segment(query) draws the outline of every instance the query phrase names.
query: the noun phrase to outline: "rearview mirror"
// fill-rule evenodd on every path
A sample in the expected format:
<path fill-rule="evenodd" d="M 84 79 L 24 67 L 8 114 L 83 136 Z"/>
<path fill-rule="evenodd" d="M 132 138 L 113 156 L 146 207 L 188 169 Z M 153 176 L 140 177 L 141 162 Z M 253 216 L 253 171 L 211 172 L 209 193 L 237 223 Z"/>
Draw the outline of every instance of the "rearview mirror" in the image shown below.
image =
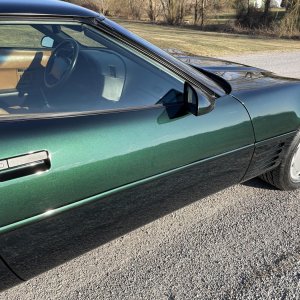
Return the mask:
<path fill-rule="evenodd" d="M 41 43 L 42 47 L 49 48 L 53 48 L 54 42 L 55 41 L 51 38 L 47 36 L 46 36 L 42 38 Z"/>
<path fill-rule="evenodd" d="M 206 114 L 210 112 L 214 109 L 214 104 L 215 104 L 213 99 L 208 99 L 210 98 L 206 95 L 199 89 L 193 86 L 186 82 L 185 84 L 184 93 L 184 101 L 188 111 L 193 114 L 193 115 L 198 116 Z"/>

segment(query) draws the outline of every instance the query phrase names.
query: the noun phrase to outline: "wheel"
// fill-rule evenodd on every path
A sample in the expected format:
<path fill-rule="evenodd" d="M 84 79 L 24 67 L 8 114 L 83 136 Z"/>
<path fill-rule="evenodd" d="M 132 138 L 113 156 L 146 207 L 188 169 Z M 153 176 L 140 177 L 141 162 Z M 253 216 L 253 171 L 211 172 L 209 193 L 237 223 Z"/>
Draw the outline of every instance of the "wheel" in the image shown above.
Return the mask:
<path fill-rule="evenodd" d="M 61 87 L 70 77 L 74 70 L 78 59 L 79 51 L 79 47 L 78 43 L 74 40 L 70 39 L 66 39 L 57 46 L 54 50 L 50 57 L 45 69 L 44 78 L 44 82 L 46 87 L 50 89 Z"/>
<path fill-rule="evenodd" d="M 282 190 L 288 191 L 295 190 L 300 188 L 300 133 L 299 131 L 287 152 L 281 164 L 275 169 L 265 174 L 261 175 L 261 178 L 265 181 L 269 183 Z"/>

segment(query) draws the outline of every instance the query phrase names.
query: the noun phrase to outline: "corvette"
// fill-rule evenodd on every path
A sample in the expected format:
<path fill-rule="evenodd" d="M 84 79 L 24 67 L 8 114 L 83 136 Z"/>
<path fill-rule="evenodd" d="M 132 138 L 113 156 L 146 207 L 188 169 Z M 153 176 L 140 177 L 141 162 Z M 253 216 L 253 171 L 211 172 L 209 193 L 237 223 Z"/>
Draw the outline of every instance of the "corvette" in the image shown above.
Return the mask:
<path fill-rule="evenodd" d="M 281 77 L 260 69 L 221 60 L 178 53 L 170 54 L 150 44 L 98 13 L 64 2 L 53 0 L 36 1 L 2 0 L 0 4 L 0 291 L 9 288 L 164 215 L 218 191 L 258 176 L 277 188 L 288 191 L 300 188 L 300 80 Z"/>

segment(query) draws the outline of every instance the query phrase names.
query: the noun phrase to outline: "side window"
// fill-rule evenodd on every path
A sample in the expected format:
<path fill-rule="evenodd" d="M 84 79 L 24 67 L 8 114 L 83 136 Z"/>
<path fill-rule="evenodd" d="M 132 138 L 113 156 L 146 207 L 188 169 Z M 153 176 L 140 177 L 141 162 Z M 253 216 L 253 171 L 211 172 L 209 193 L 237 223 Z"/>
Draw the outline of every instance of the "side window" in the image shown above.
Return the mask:
<path fill-rule="evenodd" d="M 181 79 L 157 63 L 94 29 L 84 25 L 68 23 L 64 24 L 45 25 L 39 24 L 34 27 L 39 29 L 30 42 L 26 36 L 25 40 L 19 40 L 19 32 L 28 31 L 28 25 L 9 25 L 7 35 L 10 35 L 10 42 L 15 51 L 4 51 L 6 42 L 0 41 L 0 52 L 6 63 L 0 64 L 0 118 L 15 115 L 91 112 L 105 110 L 116 110 L 151 106 L 161 103 L 182 101 L 182 96 L 184 83 Z M 20 50 L 19 45 L 28 45 L 33 49 L 36 45 L 36 40 L 41 41 L 45 32 L 49 33 L 49 38 L 55 41 L 56 48 L 52 48 L 33 51 Z M 12 76 L 10 85 L 1 78 L 1 73 Z M 19 56 L 24 58 L 21 62 Z"/>
<path fill-rule="evenodd" d="M 0 25 L 0 43 L 1 43 L 0 47 L 3 48 L 41 48 L 41 41 L 44 35 L 33 27 L 29 25 Z"/>

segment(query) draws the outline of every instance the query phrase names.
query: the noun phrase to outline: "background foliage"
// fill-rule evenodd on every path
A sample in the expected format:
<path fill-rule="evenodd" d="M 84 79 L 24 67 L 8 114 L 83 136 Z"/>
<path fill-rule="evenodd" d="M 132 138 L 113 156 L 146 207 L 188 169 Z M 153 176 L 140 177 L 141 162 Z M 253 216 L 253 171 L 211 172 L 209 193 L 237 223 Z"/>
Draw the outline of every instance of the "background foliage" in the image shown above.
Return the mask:
<path fill-rule="evenodd" d="M 300 0 L 282 0 L 281 8 L 275 7 L 273 4 L 281 0 L 262 0 L 262 7 L 258 6 L 259 0 L 66 0 L 86 7 L 95 11 L 99 11 L 108 16 L 126 19 L 141 20 L 156 23 L 165 23 L 169 25 L 173 25 L 196 26 L 203 30 L 226 31 L 242 33 L 263 34 L 273 35 L 285 37 L 293 37 L 300 38 Z"/>

